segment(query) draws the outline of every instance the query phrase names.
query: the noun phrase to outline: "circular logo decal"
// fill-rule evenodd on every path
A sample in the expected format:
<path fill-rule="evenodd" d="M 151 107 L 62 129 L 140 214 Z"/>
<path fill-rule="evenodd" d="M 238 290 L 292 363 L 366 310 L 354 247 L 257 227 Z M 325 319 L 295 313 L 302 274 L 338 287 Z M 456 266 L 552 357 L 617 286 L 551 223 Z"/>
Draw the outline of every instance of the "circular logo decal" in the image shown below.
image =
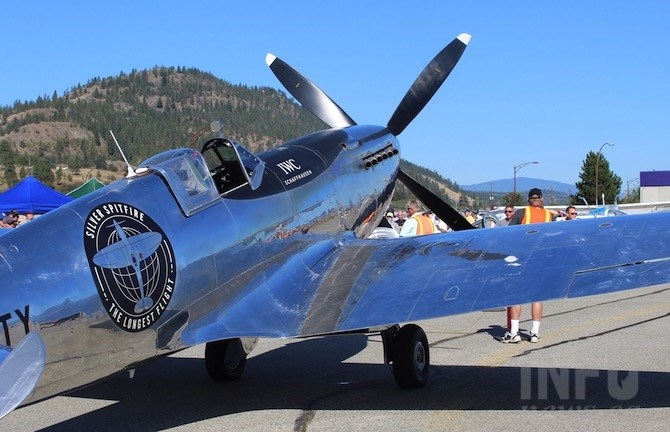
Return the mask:
<path fill-rule="evenodd" d="M 110 317 L 121 329 L 131 332 L 136 332 L 146 329 L 154 323 L 166 309 L 172 297 L 176 272 L 172 247 L 162 229 L 147 215 L 139 209 L 124 203 L 107 203 L 94 208 L 85 220 L 84 244 L 90 267 L 101 299 Z"/>

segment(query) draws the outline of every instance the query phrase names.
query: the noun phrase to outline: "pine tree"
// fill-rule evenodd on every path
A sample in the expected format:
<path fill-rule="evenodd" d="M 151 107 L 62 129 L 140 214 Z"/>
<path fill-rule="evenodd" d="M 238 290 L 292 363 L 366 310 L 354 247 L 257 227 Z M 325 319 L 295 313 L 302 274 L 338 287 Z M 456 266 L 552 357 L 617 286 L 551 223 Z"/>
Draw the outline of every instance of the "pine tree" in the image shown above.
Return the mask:
<path fill-rule="evenodd" d="M 463 209 L 469 207 L 469 202 L 468 198 L 465 194 L 464 192 L 461 192 L 459 196 L 458 208 Z"/>
<path fill-rule="evenodd" d="M 33 176 L 40 180 L 42 182 L 50 186 L 53 186 L 55 181 L 55 175 L 51 170 L 51 166 L 45 159 L 41 158 L 36 158 L 33 167 Z"/>
<path fill-rule="evenodd" d="M 609 163 L 603 154 L 589 151 L 584 159 L 580 176 L 580 180 L 575 184 L 577 192 L 569 197 L 572 204 L 583 204 L 582 197 L 590 204 L 601 203 L 603 193 L 605 198 L 604 203 L 613 203 L 620 193 L 622 182 L 621 178 L 610 170 Z M 598 173 L 598 183 L 597 194 L 601 196 L 596 200 L 596 165 Z"/>
<path fill-rule="evenodd" d="M 503 196 L 502 200 L 504 205 L 511 205 L 515 206 L 524 205 L 521 194 L 518 192 L 511 192 Z"/>
<path fill-rule="evenodd" d="M 18 183 L 18 179 L 16 175 L 15 168 L 13 164 L 10 164 L 5 166 L 3 179 L 8 188 Z"/>

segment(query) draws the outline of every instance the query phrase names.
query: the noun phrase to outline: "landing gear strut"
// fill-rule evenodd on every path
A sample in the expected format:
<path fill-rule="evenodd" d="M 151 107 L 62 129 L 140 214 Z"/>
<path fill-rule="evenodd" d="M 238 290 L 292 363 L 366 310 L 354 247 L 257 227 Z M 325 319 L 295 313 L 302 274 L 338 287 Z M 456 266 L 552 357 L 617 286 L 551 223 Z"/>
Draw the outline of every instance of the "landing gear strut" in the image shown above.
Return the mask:
<path fill-rule="evenodd" d="M 247 355 L 243 347 L 240 339 L 229 339 L 212 342 L 207 342 L 205 350 L 205 363 L 207 371 L 211 379 L 218 382 L 236 380 L 241 376 L 245 368 Z"/>
<path fill-rule="evenodd" d="M 397 325 L 381 332 L 384 345 L 385 362 L 392 364 L 393 373 L 396 383 L 399 387 L 408 389 L 423 387 L 427 381 L 429 373 L 429 347 L 426 335 L 422 328 L 414 324 L 408 324 L 401 328 Z"/>

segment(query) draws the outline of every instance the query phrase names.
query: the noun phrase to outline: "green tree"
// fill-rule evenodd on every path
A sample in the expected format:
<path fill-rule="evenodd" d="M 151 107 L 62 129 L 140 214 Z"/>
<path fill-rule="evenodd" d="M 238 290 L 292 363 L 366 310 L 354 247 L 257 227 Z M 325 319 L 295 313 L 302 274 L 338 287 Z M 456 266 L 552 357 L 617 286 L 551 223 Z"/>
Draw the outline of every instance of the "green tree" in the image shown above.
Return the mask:
<path fill-rule="evenodd" d="M 461 192 L 459 196 L 458 207 L 458 208 L 462 210 L 470 206 L 469 203 L 468 197 L 466 196 L 464 192 Z"/>
<path fill-rule="evenodd" d="M 576 189 L 576 193 L 570 196 L 571 204 L 582 204 L 583 202 L 580 197 L 584 197 L 589 204 L 596 204 L 596 166 L 598 173 L 598 183 L 597 194 L 601 196 L 604 194 L 605 199 L 604 203 L 613 203 L 620 193 L 622 182 L 621 178 L 610 170 L 609 163 L 602 153 L 597 153 L 590 150 L 584 159 L 580 176 L 580 181 L 575 183 Z M 597 201 L 601 202 L 603 198 L 599 197 Z"/>
<path fill-rule="evenodd" d="M 516 192 L 510 192 L 503 197 L 503 204 L 506 205 L 512 205 L 516 206 L 523 205 L 522 197 L 520 193 Z"/>
<path fill-rule="evenodd" d="M 638 187 L 627 191 L 627 195 L 625 197 L 622 201 L 619 202 L 623 203 L 639 203 L 640 201 L 640 188 Z"/>
<path fill-rule="evenodd" d="M 4 181 L 8 188 L 18 183 L 18 179 L 15 170 L 13 163 L 9 165 L 6 165 L 4 169 Z"/>
<path fill-rule="evenodd" d="M 0 164 L 7 165 L 14 164 L 16 160 L 16 154 L 13 150 L 9 142 L 3 139 L 0 143 Z"/>
<path fill-rule="evenodd" d="M 33 168 L 33 175 L 42 182 L 50 186 L 53 186 L 55 180 L 55 176 L 51 169 L 50 165 L 45 159 L 41 158 L 37 158 L 34 163 Z"/>

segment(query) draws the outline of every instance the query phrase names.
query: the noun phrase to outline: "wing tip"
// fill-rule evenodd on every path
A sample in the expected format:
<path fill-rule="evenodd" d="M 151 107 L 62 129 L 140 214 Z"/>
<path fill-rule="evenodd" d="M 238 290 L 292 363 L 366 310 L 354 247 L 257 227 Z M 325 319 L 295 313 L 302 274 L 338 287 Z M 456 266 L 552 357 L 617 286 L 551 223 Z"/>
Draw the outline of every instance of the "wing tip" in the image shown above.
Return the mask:
<path fill-rule="evenodd" d="M 462 33 L 457 37 L 458 41 L 459 39 L 463 44 L 468 45 L 469 42 L 471 38 L 471 35 L 466 33 Z"/>
<path fill-rule="evenodd" d="M 267 53 L 266 58 L 265 60 L 267 65 L 269 66 L 275 61 L 276 57 L 276 56 L 271 53 Z"/>
<path fill-rule="evenodd" d="M 2 352 L 0 358 L 0 367 L 2 368 L 3 378 L 0 382 L 0 419 L 22 403 L 33 391 L 43 371 L 46 355 L 46 348 L 40 335 L 35 331 L 30 331 L 13 350 L 1 344 Z"/>

